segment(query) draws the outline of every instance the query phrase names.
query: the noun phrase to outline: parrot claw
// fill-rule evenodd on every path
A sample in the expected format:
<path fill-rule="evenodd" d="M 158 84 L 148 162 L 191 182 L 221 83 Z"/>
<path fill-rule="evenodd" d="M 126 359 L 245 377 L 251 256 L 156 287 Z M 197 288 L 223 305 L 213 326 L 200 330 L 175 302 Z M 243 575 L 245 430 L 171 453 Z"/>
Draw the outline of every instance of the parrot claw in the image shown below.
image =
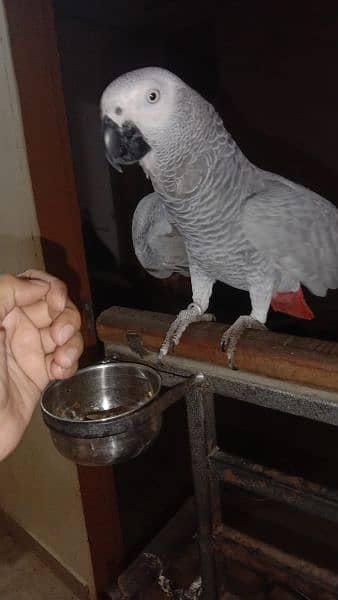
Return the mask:
<path fill-rule="evenodd" d="M 158 355 L 158 359 L 160 362 L 163 361 L 163 360 L 168 353 L 173 353 L 175 349 L 176 343 L 172 340 L 171 339 L 168 343 L 168 344 L 165 342 L 164 341 L 161 347 Z"/>
<path fill-rule="evenodd" d="M 241 336 L 246 329 L 266 329 L 265 325 L 253 317 L 249 315 L 247 316 L 241 316 L 236 320 L 234 324 L 225 331 L 222 336 L 220 345 L 223 352 L 227 352 L 228 365 L 230 369 L 235 369 L 234 364 L 234 357 L 237 346 Z"/>
<path fill-rule="evenodd" d="M 198 304 L 192 303 L 185 309 L 181 311 L 170 326 L 163 343 L 160 349 L 158 357 L 161 362 L 169 352 L 173 352 L 178 344 L 185 330 L 191 323 L 201 321 L 212 321 L 216 319 L 213 314 L 202 314 L 202 310 Z"/>
<path fill-rule="evenodd" d="M 167 345 L 163 342 L 161 346 L 159 351 L 158 356 L 159 361 L 162 361 L 165 356 L 167 355 L 169 349 L 169 345 L 167 349 Z"/>

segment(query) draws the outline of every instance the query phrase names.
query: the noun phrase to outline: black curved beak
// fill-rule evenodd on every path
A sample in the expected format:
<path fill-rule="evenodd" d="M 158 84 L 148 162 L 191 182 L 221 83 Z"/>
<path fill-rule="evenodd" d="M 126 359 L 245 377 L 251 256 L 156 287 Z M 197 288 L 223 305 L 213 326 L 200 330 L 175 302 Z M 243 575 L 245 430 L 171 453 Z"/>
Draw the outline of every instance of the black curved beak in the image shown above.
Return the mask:
<path fill-rule="evenodd" d="M 102 120 L 102 128 L 106 157 L 109 162 L 117 171 L 122 172 L 121 164 L 132 164 L 141 160 L 151 149 L 145 140 L 139 129 L 131 122 L 125 122 L 120 128 L 109 116 L 104 116 Z"/>

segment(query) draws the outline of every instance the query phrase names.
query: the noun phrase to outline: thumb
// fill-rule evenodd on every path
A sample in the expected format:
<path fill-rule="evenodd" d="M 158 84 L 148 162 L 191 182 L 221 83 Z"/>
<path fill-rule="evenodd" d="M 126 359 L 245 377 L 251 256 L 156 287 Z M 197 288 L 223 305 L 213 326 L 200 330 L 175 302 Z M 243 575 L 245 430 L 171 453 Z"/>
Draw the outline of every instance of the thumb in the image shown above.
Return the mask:
<path fill-rule="evenodd" d="M 5 408 L 8 400 L 8 369 L 7 362 L 6 339 L 6 331 L 4 327 L 0 326 L 0 411 Z"/>

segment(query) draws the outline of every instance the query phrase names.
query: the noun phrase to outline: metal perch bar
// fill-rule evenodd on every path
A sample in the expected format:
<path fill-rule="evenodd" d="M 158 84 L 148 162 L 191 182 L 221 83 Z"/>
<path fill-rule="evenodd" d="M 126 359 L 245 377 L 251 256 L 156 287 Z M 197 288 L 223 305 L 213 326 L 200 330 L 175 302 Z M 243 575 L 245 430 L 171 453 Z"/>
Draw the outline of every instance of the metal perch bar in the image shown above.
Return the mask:
<path fill-rule="evenodd" d="M 263 375 L 253 371 L 232 371 L 224 366 L 225 356 L 218 348 L 214 327 L 224 329 L 225 326 L 212 323 L 197 324 L 191 327 L 193 334 L 189 337 L 189 329 L 182 340 L 183 349 L 167 356 L 163 363 L 159 363 L 157 353 L 169 322 L 169 316 L 161 314 L 115 307 L 106 311 L 99 317 L 97 326 L 99 338 L 104 342 L 107 355 L 122 360 L 130 360 L 154 367 L 161 375 L 163 384 L 169 387 L 198 372 L 203 372 L 212 382 L 214 390 L 217 394 L 314 420 L 338 426 L 338 344 L 326 342 L 323 346 L 327 353 L 322 356 L 318 349 L 321 343 L 316 340 L 293 338 L 262 332 L 249 332 L 257 341 L 257 345 L 264 349 L 265 366 Z M 288 358 L 290 365 L 288 376 L 289 381 L 272 377 L 274 371 L 278 370 L 278 363 L 271 369 L 270 351 L 271 345 L 265 336 L 265 344 L 259 338 L 263 335 L 271 336 L 279 346 L 281 355 L 285 352 L 287 338 L 289 346 L 288 352 L 293 354 L 294 363 Z M 246 344 L 246 334 L 239 348 L 244 357 L 248 356 L 248 364 L 253 368 L 252 351 Z M 307 351 L 306 356 L 311 355 L 311 361 L 307 360 L 300 346 L 307 341 L 312 349 Z M 210 356 L 217 356 L 218 360 L 214 363 Z M 327 385 L 319 384 L 324 379 Z M 319 382 L 314 378 L 318 374 Z M 319 389 L 319 385 L 328 389 Z M 218 363 L 223 360 L 223 367 Z"/>
<path fill-rule="evenodd" d="M 323 341 L 271 332 L 250 330 L 244 333 L 238 345 L 235 356 L 234 365 L 237 369 L 272 378 L 320 388 L 338 391 L 338 343 Z M 118 307 L 112 307 L 101 314 L 97 321 L 97 329 L 99 337 L 105 344 L 127 345 L 127 332 L 133 332 L 138 335 L 146 357 L 147 351 L 158 352 L 170 324 L 174 317 L 171 315 Z M 173 356 L 203 362 L 222 367 L 226 367 L 226 356 L 220 349 L 220 337 L 228 325 L 210 322 L 192 324 L 184 334 Z M 168 358 L 163 363 L 167 364 Z"/>

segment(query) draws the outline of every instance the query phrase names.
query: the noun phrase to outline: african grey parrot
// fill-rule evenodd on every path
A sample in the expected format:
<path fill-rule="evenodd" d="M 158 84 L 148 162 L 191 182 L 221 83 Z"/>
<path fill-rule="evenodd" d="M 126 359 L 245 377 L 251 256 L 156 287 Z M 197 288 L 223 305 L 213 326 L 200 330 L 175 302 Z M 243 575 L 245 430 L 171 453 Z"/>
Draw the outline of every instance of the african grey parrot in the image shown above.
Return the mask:
<path fill-rule="evenodd" d="M 105 89 L 101 101 L 101 110 L 106 157 L 115 168 L 121 171 L 121 165 L 138 162 L 152 182 L 155 193 L 143 199 L 135 212 L 133 224 L 133 237 L 136 253 L 143 266 L 155 275 L 163 277 L 175 272 L 190 273 L 194 301 L 179 314 L 170 327 L 160 351 L 161 358 L 178 343 L 183 332 L 190 323 L 211 318 L 206 312 L 214 283 L 218 280 L 249 292 L 252 308 L 250 316 L 240 316 L 221 338 L 222 349 L 227 348 L 230 367 L 237 342 L 243 330 L 248 327 L 264 327 L 269 308 L 307 319 L 314 317 L 303 296 L 301 284 L 317 295 L 324 296 L 329 288 L 338 288 L 338 211 L 333 205 L 315 193 L 278 175 L 259 169 L 246 158 L 225 128 L 221 119 L 209 103 L 175 75 L 161 68 L 143 68 L 120 76 Z"/>

